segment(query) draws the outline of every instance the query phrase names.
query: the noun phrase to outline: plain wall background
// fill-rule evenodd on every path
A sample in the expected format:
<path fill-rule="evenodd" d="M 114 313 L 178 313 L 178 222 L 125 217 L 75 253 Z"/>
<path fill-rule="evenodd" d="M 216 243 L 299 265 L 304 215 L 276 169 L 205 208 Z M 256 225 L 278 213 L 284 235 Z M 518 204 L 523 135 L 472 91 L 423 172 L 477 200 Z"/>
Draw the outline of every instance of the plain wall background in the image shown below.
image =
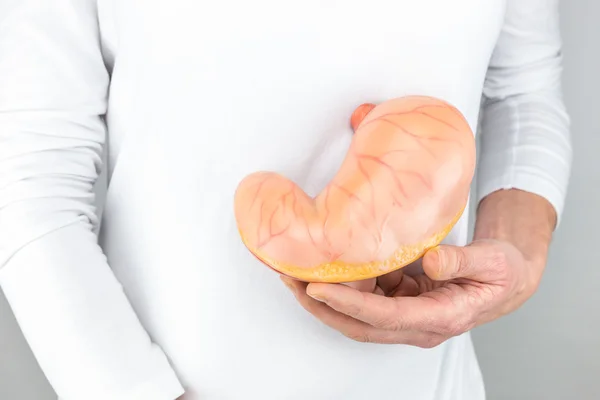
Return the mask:
<path fill-rule="evenodd" d="M 475 330 L 473 335 L 486 382 L 489 400 L 563 400 L 567 399 L 590 400 L 600 399 L 600 257 L 595 252 L 596 238 L 600 238 L 600 170 L 597 152 L 600 148 L 600 113 L 596 96 L 600 91 L 600 43 L 600 20 L 600 0 L 563 0 L 561 7 L 565 58 L 564 93 L 571 117 L 575 155 L 570 189 L 562 224 L 555 236 L 546 273 L 538 293 L 520 310 L 502 319 Z M 40 370 L 0 291 L 0 400 L 56 400 L 55 395 Z"/>

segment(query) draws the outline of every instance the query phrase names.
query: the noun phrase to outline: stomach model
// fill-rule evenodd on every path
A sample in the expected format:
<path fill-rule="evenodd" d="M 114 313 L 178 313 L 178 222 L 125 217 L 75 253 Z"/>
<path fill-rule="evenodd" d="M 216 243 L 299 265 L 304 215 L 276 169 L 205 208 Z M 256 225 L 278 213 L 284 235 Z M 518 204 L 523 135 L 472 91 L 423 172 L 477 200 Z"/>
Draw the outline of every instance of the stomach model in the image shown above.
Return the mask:
<path fill-rule="evenodd" d="M 450 104 L 435 98 L 416 96 L 408 96 L 390 100 L 377 105 L 365 104 L 358 107 L 349 120 L 355 132 L 347 155 L 330 183 L 313 199 L 293 182 L 275 172 L 256 172 L 244 178 L 236 190 L 234 202 L 236 220 L 243 243 L 263 263 L 282 274 L 307 282 L 345 283 L 373 278 L 401 268 L 422 257 L 424 253 L 441 242 L 460 218 L 466 206 L 475 167 L 475 142 L 473 133 L 463 115 Z"/>

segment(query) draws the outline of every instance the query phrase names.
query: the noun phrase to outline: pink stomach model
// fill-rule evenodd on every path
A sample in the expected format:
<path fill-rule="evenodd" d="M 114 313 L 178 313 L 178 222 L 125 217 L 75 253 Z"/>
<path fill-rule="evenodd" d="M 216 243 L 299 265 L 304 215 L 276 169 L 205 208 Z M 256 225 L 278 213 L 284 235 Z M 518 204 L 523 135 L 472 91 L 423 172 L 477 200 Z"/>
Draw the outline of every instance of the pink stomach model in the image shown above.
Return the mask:
<path fill-rule="evenodd" d="M 238 186 L 235 196 L 235 214 L 241 238 L 248 249 L 265 264 L 283 274 L 308 282 L 351 282 L 376 277 L 398 269 L 418 259 L 428 250 L 441 242 L 461 216 L 466 205 L 475 167 L 475 144 L 473 132 L 460 112 L 448 103 L 431 97 L 410 96 L 387 101 L 377 106 L 368 104 L 358 107 L 350 118 L 355 132 L 349 151 L 336 175 L 318 196 L 311 198 L 293 182 L 275 172 L 256 172 L 244 178 Z"/>

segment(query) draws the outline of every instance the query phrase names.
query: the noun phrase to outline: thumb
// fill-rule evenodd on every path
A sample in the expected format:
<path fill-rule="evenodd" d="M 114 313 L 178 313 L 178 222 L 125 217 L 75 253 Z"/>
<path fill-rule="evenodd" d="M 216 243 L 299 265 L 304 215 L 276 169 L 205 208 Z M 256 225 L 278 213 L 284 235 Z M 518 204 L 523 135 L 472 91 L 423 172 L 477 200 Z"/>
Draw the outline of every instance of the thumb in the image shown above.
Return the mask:
<path fill-rule="evenodd" d="M 433 248 L 424 255 L 422 263 L 424 271 L 431 280 L 448 280 L 458 278 L 467 278 L 483 282 L 488 282 L 497 277 L 498 268 L 494 265 L 494 255 L 499 251 L 489 245 L 474 243 L 464 247 L 441 245 Z"/>

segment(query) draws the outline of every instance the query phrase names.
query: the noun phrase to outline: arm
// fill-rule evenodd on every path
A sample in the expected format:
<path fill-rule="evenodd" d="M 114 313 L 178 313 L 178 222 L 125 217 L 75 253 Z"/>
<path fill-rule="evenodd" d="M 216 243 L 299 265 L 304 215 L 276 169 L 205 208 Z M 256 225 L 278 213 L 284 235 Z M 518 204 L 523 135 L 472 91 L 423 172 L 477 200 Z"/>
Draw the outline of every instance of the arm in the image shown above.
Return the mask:
<path fill-rule="evenodd" d="M 166 357 L 145 332 L 109 267 L 93 232 L 97 219 L 93 203 L 93 186 L 101 167 L 101 153 L 105 137 L 105 128 L 102 117 L 106 110 L 108 78 L 100 51 L 95 0 L 15 0 L 0 2 L 0 204 L 0 283 L 22 330 L 40 365 L 57 394 L 64 400 L 175 400 L 183 391 Z"/>
<path fill-rule="evenodd" d="M 506 18 L 490 63 L 484 86 L 484 99 L 481 137 L 481 149 L 477 183 L 477 202 L 500 189 L 519 189 L 542 198 L 552 206 L 556 223 L 553 230 L 560 222 L 570 175 L 572 154 L 568 116 L 562 98 L 561 82 L 562 64 L 562 47 L 559 25 L 559 0 L 534 0 L 530 1 L 508 0 Z M 501 206 L 510 206 L 510 202 L 503 201 Z M 485 222 L 478 222 L 479 230 Z M 511 219 L 509 214 L 502 217 Z M 483 217 L 480 211 L 478 218 Z"/>
<path fill-rule="evenodd" d="M 556 221 L 556 211 L 546 199 L 535 194 L 517 189 L 497 191 L 485 197 L 479 204 L 474 236 L 474 241 L 485 240 L 496 240 L 511 243 L 522 253 L 526 262 L 528 262 L 530 274 L 528 280 L 529 291 L 533 292 L 537 287 L 542 276 Z"/>
<path fill-rule="evenodd" d="M 535 292 L 542 275 L 552 234 L 560 220 L 565 198 L 571 164 L 571 147 L 567 115 L 562 101 L 560 88 L 561 50 L 558 20 L 558 0 L 508 0 L 505 22 L 492 58 L 484 89 L 486 99 L 483 118 L 482 149 L 478 179 L 478 209 L 474 242 L 464 247 L 442 245 L 426 253 L 422 261 L 426 275 L 411 277 L 397 273 L 395 277 L 397 284 L 385 295 L 361 292 L 344 285 L 306 284 L 283 278 L 303 307 L 329 326 L 358 341 L 411 344 L 421 347 L 433 347 L 450 338 L 516 310 Z"/>
<path fill-rule="evenodd" d="M 572 160 L 572 151 L 568 117 L 562 97 L 561 83 L 562 63 L 562 47 L 559 23 L 559 0 L 534 0 L 528 2 L 509 0 L 505 22 L 492 57 L 485 83 L 477 198 L 479 204 L 475 232 L 475 240 L 492 238 L 510 242 L 519 248 L 532 262 L 533 273 L 531 285 L 537 287 L 546 263 L 546 258 L 553 231 L 560 222 L 567 190 Z"/>

